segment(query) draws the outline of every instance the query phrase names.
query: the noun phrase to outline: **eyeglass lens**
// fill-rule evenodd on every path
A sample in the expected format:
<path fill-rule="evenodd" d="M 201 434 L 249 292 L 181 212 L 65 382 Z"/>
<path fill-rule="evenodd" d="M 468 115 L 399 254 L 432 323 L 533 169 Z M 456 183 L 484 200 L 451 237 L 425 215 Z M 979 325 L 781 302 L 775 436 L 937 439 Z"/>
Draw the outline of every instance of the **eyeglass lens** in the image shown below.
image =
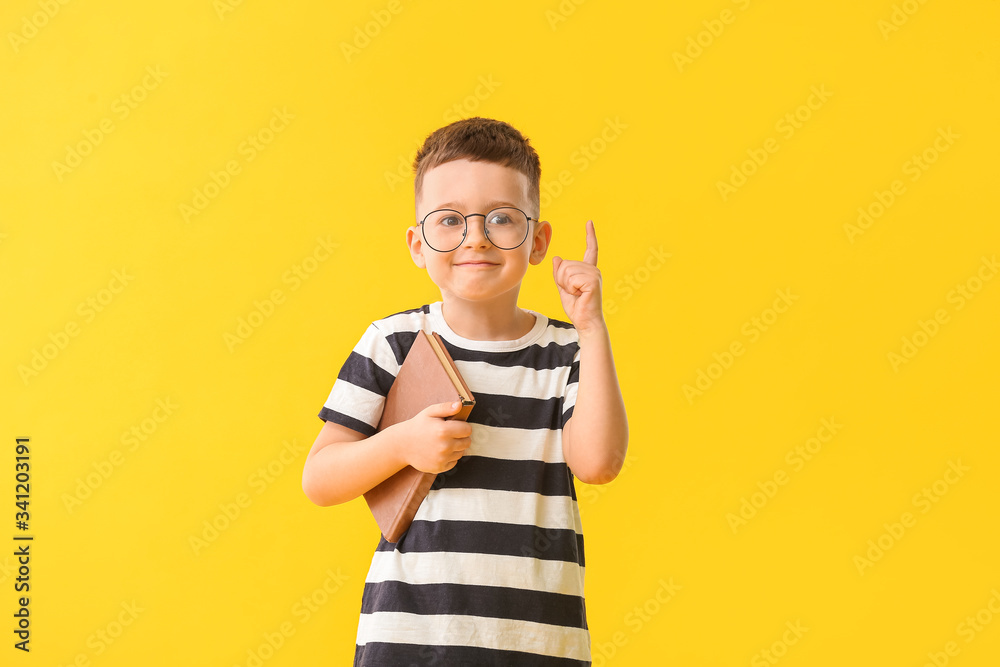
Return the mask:
<path fill-rule="evenodd" d="M 423 221 L 423 231 L 426 242 L 435 250 L 445 252 L 458 248 L 465 239 L 467 224 L 465 218 L 457 211 L 444 209 L 432 212 Z M 501 249 L 513 249 L 519 246 L 527 236 L 528 226 L 528 217 L 518 209 L 505 207 L 492 210 L 485 217 L 485 234 L 492 244 Z M 477 222 L 476 215 L 473 219 L 473 225 Z"/>

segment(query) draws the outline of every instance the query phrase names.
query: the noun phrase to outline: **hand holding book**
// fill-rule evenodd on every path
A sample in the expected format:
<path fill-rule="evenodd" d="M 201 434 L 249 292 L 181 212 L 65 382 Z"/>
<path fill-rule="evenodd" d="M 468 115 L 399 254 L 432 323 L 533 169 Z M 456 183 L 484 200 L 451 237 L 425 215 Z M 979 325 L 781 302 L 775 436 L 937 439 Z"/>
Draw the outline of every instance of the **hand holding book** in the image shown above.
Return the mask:
<path fill-rule="evenodd" d="M 472 426 L 468 422 L 446 419 L 457 414 L 462 408 L 462 401 L 452 403 L 437 403 L 429 406 L 410 419 L 396 424 L 393 428 L 406 429 L 408 443 L 401 455 L 408 464 L 419 471 L 436 474 L 452 469 L 471 444 Z"/>
<path fill-rule="evenodd" d="M 378 431 L 390 428 L 405 430 L 403 457 L 409 464 L 364 494 L 366 500 L 384 538 L 390 542 L 396 543 L 408 528 L 438 473 L 452 469 L 470 445 L 472 428 L 465 421 L 476 402 L 448 353 L 439 334 L 418 331 L 409 352 L 400 368 L 388 393 Z"/>

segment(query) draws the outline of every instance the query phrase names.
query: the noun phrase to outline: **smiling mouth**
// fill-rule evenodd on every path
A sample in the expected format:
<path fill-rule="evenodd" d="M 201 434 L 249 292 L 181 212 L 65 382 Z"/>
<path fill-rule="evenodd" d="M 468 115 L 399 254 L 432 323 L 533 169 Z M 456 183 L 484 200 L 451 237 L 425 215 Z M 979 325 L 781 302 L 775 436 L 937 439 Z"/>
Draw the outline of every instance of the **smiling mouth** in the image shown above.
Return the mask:
<path fill-rule="evenodd" d="M 497 263 L 481 262 L 465 262 L 457 264 L 457 266 L 497 266 Z"/>

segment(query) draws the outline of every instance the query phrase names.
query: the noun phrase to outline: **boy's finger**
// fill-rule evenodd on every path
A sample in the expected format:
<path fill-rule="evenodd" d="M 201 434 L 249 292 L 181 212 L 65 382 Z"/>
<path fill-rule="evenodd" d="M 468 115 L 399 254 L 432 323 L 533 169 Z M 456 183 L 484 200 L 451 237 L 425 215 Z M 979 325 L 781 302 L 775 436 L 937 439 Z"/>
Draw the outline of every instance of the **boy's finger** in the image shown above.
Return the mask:
<path fill-rule="evenodd" d="M 471 424 L 462 420 L 448 420 L 448 425 L 444 431 L 450 437 L 457 440 L 470 437 L 472 432 Z"/>
<path fill-rule="evenodd" d="M 565 279 L 564 274 L 564 260 L 560 257 L 553 257 L 553 277 L 557 287 L 561 288 Z"/>
<path fill-rule="evenodd" d="M 595 266 L 597 265 L 598 249 L 596 234 L 592 220 L 588 220 L 586 228 L 586 248 L 583 261 Z"/>
<path fill-rule="evenodd" d="M 458 413 L 461 408 L 461 401 L 457 401 L 453 402 L 447 402 L 435 404 L 429 406 L 423 410 L 424 414 L 431 417 L 444 417 L 451 416 Z"/>

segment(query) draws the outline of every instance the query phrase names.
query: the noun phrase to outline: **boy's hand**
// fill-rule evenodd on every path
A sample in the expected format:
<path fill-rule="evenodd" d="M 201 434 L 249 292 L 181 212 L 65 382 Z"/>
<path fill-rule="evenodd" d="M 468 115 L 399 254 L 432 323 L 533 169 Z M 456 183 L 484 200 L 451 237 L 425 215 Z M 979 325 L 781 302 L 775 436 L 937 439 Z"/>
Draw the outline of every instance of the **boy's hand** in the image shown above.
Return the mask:
<path fill-rule="evenodd" d="M 602 285 L 600 272 L 597 267 L 598 247 L 593 222 L 588 220 L 586 230 L 586 250 L 582 261 L 564 260 L 558 256 L 553 257 L 553 274 L 565 312 L 578 331 L 582 333 L 605 326 L 602 311 Z"/>
<path fill-rule="evenodd" d="M 410 419 L 400 423 L 406 434 L 402 456 L 407 463 L 418 470 L 430 473 L 439 473 L 452 469 L 471 444 L 472 425 L 464 421 L 444 419 L 459 412 L 461 408 L 461 401 L 453 403 L 440 403 L 429 406 Z"/>

